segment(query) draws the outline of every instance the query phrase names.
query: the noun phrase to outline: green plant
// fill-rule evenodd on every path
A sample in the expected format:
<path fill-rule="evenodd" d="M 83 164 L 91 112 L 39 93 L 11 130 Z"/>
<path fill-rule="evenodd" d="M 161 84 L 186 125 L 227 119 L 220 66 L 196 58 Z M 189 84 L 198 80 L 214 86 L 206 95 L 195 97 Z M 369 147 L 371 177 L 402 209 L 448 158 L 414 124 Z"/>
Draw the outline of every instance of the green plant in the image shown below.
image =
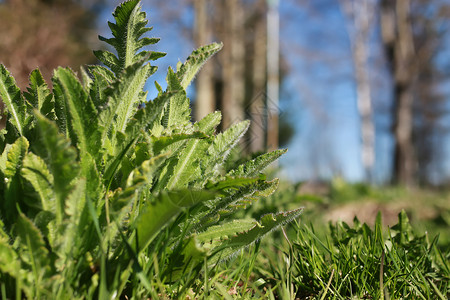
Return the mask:
<path fill-rule="evenodd" d="M 176 71 L 169 68 L 167 75 L 167 87 L 165 91 L 155 82 L 159 95 L 149 102 L 143 88 L 146 81 L 157 69 L 148 62 L 161 58 L 164 53 L 141 50 L 144 46 L 155 44 L 159 39 L 142 37 L 150 28 L 137 0 L 121 3 L 114 12 L 115 23 L 109 23 L 113 38 L 99 38 L 113 47 L 118 54 L 103 50 L 93 52 L 105 66 L 89 66 L 81 72 L 82 81 L 68 68 L 55 69 L 51 91 L 37 69 L 30 74 L 30 87 L 22 93 L 5 67 L 0 65 L 0 96 L 6 106 L 7 118 L 6 128 L 0 132 L 0 171 L 3 179 L 0 183 L 0 292 L 3 299 L 14 297 L 41 298 L 113 298 L 120 295 L 141 298 L 148 294 L 156 298 L 171 283 L 170 293 L 180 293 L 186 290 L 195 279 L 196 272 L 224 260 L 257 241 L 274 229 L 298 216 L 301 210 L 265 215 L 259 220 L 235 220 L 232 213 L 243 208 L 259 197 L 269 195 L 277 188 L 278 180 L 267 181 L 261 171 L 286 151 L 279 150 L 263 154 L 228 171 L 223 168 L 224 160 L 249 127 L 247 120 L 237 124 L 222 133 L 214 134 L 221 119 L 221 112 L 216 112 L 195 123 L 191 122 L 189 103 L 185 90 L 206 60 L 221 48 L 221 44 L 211 44 L 194 51 L 184 64 L 179 64 Z"/>
<path fill-rule="evenodd" d="M 398 214 L 398 223 L 388 230 L 383 232 L 380 213 L 372 230 L 366 223 L 362 224 L 355 218 L 353 227 L 341 221 L 335 225 L 331 223 L 328 232 L 325 237 L 320 237 L 312 226 L 303 225 L 297 226 L 297 236 L 285 255 L 291 263 L 284 272 L 290 275 L 289 282 L 295 287 L 296 297 L 312 299 L 447 299 L 450 294 L 450 274 L 449 253 L 443 253 L 436 247 L 438 236 L 430 241 L 428 235 L 420 236 L 414 232 L 404 211 Z"/>

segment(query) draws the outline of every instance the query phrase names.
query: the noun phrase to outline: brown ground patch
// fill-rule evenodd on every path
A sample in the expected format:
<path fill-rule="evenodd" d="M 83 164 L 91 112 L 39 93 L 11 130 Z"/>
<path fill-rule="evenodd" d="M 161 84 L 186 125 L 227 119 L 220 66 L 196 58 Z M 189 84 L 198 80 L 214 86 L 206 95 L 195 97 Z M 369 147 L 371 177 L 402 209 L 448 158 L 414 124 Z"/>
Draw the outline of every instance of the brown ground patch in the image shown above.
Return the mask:
<path fill-rule="evenodd" d="M 410 219 L 433 219 L 440 213 L 433 207 L 421 207 L 419 210 L 412 205 L 412 203 L 401 202 L 393 203 L 379 203 L 371 201 L 354 202 L 332 207 L 327 211 L 323 217 L 325 221 L 343 221 L 351 224 L 355 216 L 362 222 L 372 225 L 374 224 L 378 212 L 382 212 L 382 221 L 384 226 L 391 226 L 396 224 L 398 220 L 398 213 L 403 209 L 407 212 Z"/>

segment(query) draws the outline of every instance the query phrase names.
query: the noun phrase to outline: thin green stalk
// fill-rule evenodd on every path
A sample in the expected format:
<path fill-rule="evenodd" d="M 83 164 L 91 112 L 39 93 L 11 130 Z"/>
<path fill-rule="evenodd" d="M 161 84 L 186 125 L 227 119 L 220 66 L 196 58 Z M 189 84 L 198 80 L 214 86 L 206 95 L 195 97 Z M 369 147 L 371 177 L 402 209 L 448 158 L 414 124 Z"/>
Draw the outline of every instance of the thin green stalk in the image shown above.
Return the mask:
<path fill-rule="evenodd" d="M 384 300 L 384 287 L 383 278 L 384 270 L 383 272 L 384 266 L 384 262 L 385 254 L 384 250 L 383 250 L 381 258 L 380 269 L 379 275 L 380 289 L 380 299 Z"/>
<path fill-rule="evenodd" d="M 335 269 L 332 269 L 331 275 L 324 291 L 320 299 L 320 300 L 324 300 L 327 293 L 330 287 L 332 280 L 332 279 L 334 275 Z"/>
<path fill-rule="evenodd" d="M 6 290 L 5 283 L 2 282 L 1 285 L 1 291 L 2 299 L 7 299 L 6 294 Z"/>

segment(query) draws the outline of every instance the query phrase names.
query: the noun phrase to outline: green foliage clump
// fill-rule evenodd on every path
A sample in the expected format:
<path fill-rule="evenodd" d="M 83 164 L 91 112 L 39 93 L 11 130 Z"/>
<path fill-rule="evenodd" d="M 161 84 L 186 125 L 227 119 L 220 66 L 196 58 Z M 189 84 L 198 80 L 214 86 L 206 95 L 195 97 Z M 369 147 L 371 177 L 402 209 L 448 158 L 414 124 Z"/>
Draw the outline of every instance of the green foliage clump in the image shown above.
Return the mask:
<path fill-rule="evenodd" d="M 54 71 L 51 90 L 38 70 L 31 72 L 28 90 L 22 93 L 7 69 L 0 65 L 0 96 L 6 107 L 7 127 L 0 132 L 0 174 L 0 263 L 0 292 L 3 299 L 24 296 L 28 298 L 112 298 L 122 295 L 139 298 L 160 296 L 154 287 L 169 282 L 179 289 L 187 288 L 186 280 L 195 280 L 195 276 L 187 276 L 226 259 L 259 240 L 266 234 L 298 216 L 302 210 L 263 215 L 259 221 L 233 219 L 233 212 L 246 207 L 259 197 L 271 195 L 277 187 L 278 179 L 268 181 L 261 171 L 286 151 L 280 150 L 263 154 L 228 171 L 224 169 L 224 161 L 250 126 L 246 120 L 219 134 L 214 133 L 222 118 L 218 111 L 192 124 L 188 99 L 185 90 L 205 61 L 222 48 L 220 44 L 207 45 L 197 50 L 175 70 L 169 68 L 166 79 L 168 87 L 165 91 L 155 82 L 159 94 L 149 102 L 143 86 L 157 68 L 150 63 L 166 54 L 141 49 L 159 40 L 142 36 L 151 30 L 137 0 L 129 0 L 117 7 L 114 13 L 115 23 L 109 23 L 113 38 L 99 38 L 112 46 L 117 53 L 102 50 L 93 52 L 105 66 L 95 65 L 82 70 L 82 81 L 69 68 L 59 68 Z"/>
<path fill-rule="evenodd" d="M 408 299 L 448 299 L 449 294 L 450 274 L 449 254 L 441 252 L 437 246 L 438 236 L 431 240 L 427 235 L 421 236 L 414 232 L 404 210 L 398 214 L 398 223 L 387 231 L 383 232 L 381 218 L 381 214 L 378 215 L 373 229 L 355 219 L 352 226 L 342 222 L 335 224 L 330 223 L 329 230 L 325 237 L 319 237 L 312 226 L 303 225 L 297 228 L 297 235 L 288 252 L 288 256 L 291 263 L 288 271 L 280 271 L 290 274 L 289 281 L 294 288 L 291 292 L 301 299 Z"/>

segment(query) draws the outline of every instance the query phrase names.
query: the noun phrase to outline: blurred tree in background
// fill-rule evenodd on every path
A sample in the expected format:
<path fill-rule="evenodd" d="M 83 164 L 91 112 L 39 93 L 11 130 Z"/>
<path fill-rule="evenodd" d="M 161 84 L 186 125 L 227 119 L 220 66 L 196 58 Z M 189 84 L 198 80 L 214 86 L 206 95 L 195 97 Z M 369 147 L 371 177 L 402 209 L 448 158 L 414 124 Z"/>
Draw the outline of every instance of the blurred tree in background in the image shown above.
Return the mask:
<path fill-rule="evenodd" d="M 302 32 L 304 36 L 297 58 L 306 64 L 313 70 L 326 69 L 328 73 L 323 72 L 330 81 L 345 81 L 347 64 L 353 63 L 352 73 L 356 102 L 359 115 L 360 157 L 361 164 L 365 170 L 363 178 L 370 183 L 373 179 L 373 173 L 380 157 L 391 156 L 388 160 L 392 165 L 390 172 L 386 172 L 392 183 L 410 186 L 418 184 L 443 184 L 449 175 L 448 164 L 450 157 L 448 149 L 450 100 L 449 96 L 450 68 L 448 56 L 450 48 L 449 30 L 450 22 L 450 4 L 448 0 L 327 0 L 305 1 L 285 0 L 305 16 L 304 23 L 314 24 Z M 336 35 L 336 29 L 327 20 L 338 15 L 336 6 L 340 7 L 344 22 L 347 26 L 349 52 L 344 55 L 339 51 L 343 48 L 341 36 Z M 330 138 L 318 131 L 326 132 L 328 127 L 341 128 L 338 119 L 332 124 L 328 124 L 317 117 L 316 134 L 310 133 L 315 138 L 323 140 Z M 314 105 L 333 118 L 333 101 L 340 101 L 329 94 L 325 95 L 322 103 L 315 101 Z M 332 176 L 339 175 L 344 166 L 333 169 L 333 149 L 328 148 L 328 158 L 314 158 L 327 164 Z M 385 147 L 376 149 L 377 140 L 382 136 L 388 136 L 393 145 L 393 151 Z M 328 85 L 322 77 L 316 76 L 322 82 L 320 86 Z M 344 61 L 344 65 L 335 66 L 337 60 Z M 315 92 L 321 88 L 305 86 Z M 382 103 L 384 98 L 388 98 L 387 105 Z M 312 149 L 312 153 L 320 153 L 318 149 Z M 289 44 L 295 44 L 294 40 Z"/>
<path fill-rule="evenodd" d="M 371 182 L 375 159 L 375 121 L 380 113 L 372 108 L 378 100 L 372 93 L 371 74 L 380 72 L 380 67 L 370 62 L 374 59 L 371 47 L 376 43 L 385 50 L 385 58 L 391 75 L 392 119 L 392 135 L 394 142 L 392 178 L 395 183 L 410 185 L 420 182 L 429 184 L 431 175 L 442 160 L 442 144 L 440 138 L 448 130 L 441 125 L 448 110 L 444 107 L 450 104 L 439 91 L 446 77 L 436 58 L 442 51 L 443 36 L 448 32 L 448 12 L 450 4 L 442 0 L 364 0 L 326 0 L 312 4 L 304 1 L 290 1 L 298 6 L 317 6 L 315 13 L 320 14 L 320 8 L 338 2 L 347 21 L 358 109 L 360 116 L 361 162 L 365 170 L 365 179 Z M 253 121 L 247 137 L 251 151 L 257 151 L 264 148 L 267 126 L 267 99 L 264 92 L 267 82 L 267 0 L 247 0 L 216 1 L 194 0 L 195 24 L 194 39 L 198 46 L 214 40 L 224 41 L 224 50 L 215 58 L 215 62 L 202 71 L 197 80 L 196 117 L 200 118 L 215 109 L 221 109 L 224 114 L 224 128 L 228 127 L 233 121 L 248 118 Z M 291 132 L 287 126 L 279 132 Z"/>
<path fill-rule="evenodd" d="M 448 111 L 449 99 L 445 99 L 439 91 L 445 77 L 439 56 L 443 49 L 443 36 L 449 33 L 450 18 L 450 5 L 448 1 L 436 0 L 399 0 L 395 1 L 387 0 L 382 0 L 380 8 L 380 22 L 382 37 L 386 58 L 389 64 L 392 79 L 393 113 L 393 134 L 395 142 L 393 165 L 393 182 L 410 186 L 416 184 L 419 180 L 423 183 L 430 183 L 429 179 L 433 170 L 432 164 L 438 162 L 442 163 L 442 134 L 450 128 L 443 128 L 440 124 Z"/>
<path fill-rule="evenodd" d="M 58 66 L 69 66 L 76 70 L 83 64 L 95 63 L 96 59 L 91 50 L 97 41 L 97 34 L 95 28 L 96 15 L 91 8 L 101 2 L 93 0 L 76 1 L 64 0 L 6 0 L 0 3 L 0 63 L 4 64 L 17 80 L 17 85 L 23 90 L 28 84 L 28 77 L 31 71 L 38 67 L 49 84 L 52 70 Z"/>
<path fill-rule="evenodd" d="M 266 94 L 268 77 L 267 36 L 267 24 L 268 4 L 267 0 L 251 0 L 247 1 L 237 0 L 208 1 L 203 0 L 194 0 L 195 23 L 194 30 L 194 39 L 198 47 L 216 40 L 224 43 L 223 50 L 199 74 L 196 81 L 196 91 L 195 118 L 199 119 L 216 109 L 220 109 L 223 114 L 222 128 L 226 128 L 240 120 L 248 119 L 252 121 L 245 143 L 248 151 L 253 152 L 261 151 L 267 147 L 268 141 L 268 124 L 273 118 L 269 115 L 276 112 L 270 112 L 270 100 Z M 276 126 L 280 131 L 276 138 L 279 145 L 286 145 L 293 135 L 294 127 L 287 119 L 283 119 L 280 126 Z M 286 70 L 282 60 L 281 69 L 275 80 L 280 81 Z"/>
<path fill-rule="evenodd" d="M 363 0 L 359 1 L 349 0 L 340 0 L 342 10 L 347 18 L 349 38 L 351 46 L 354 69 L 354 75 L 356 86 L 356 90 L 357 106 L 361 121 L 361 160 L 364 168 L 366 179 L 371 182 L 373 169 L 375 162 L 375 129 L 373 117 L 371 86 L 370 81 L 369 55 L 371 34 L 375 26 L 376 4 L 376 0 Z"/>

